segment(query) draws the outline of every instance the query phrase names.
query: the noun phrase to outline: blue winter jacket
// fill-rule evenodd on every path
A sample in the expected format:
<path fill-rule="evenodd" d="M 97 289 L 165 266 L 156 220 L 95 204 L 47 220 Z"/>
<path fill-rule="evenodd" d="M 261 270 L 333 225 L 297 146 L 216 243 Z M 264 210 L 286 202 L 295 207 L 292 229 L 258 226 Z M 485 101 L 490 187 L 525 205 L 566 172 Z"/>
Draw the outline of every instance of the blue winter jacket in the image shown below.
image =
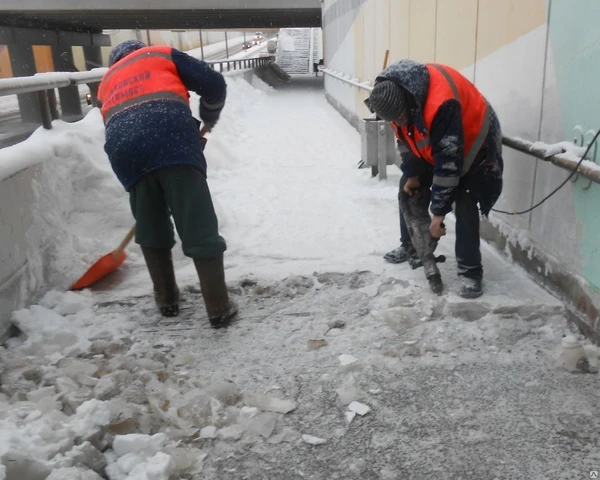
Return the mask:
<path fill-rule="evenodd" d="M 110 118 L 106 125 L 106 136 L 105 149 L 114 171 L 127 192 L 146 174 L 168 166 L 185 164 L 193 167 L 206 175 L 207 166 L 203 152 L 205 141 L 199 136 L 198 121 L 194 119 L 190 110 L 184 103 L 171 100 L 153 100 L 130 107 Z M 226 85 L 224 77 L 213 69 L 206 63 L 173 48 L 171 55 L 180 77 L 187 89 L 201 96 L 199 116 L 206 123 L 215 123 L 218 119 L 226 97 Z M 211 105 L 220 105 L 220 108 L 211 108 Z"/>

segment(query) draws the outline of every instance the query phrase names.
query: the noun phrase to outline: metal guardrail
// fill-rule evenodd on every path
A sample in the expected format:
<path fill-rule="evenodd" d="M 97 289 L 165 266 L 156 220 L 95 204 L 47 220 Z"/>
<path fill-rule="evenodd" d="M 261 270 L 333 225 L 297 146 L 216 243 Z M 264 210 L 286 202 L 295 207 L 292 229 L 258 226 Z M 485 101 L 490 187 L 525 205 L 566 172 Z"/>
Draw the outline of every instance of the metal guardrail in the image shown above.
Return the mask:
<path fill-rule="evenodd" d="M 553 164 L 563 169 L 573 171 L 576 167 L 577 169 L 577 176 L 581 176 L 594 183 L 600 184 L 600 170 L 581 165 L 577 168 L 578 162 L 579 161 L 560 153 L 553 155 L 547 155 L 544 150 L 535 148 L 534 142 L 529 142 L 518 138 L 503 136 L 502 142 L 504 146 L 508 147 L 520 152 Z M 373 87 L 367 82 L 360 83 L 358 79 L 354 79 L 349 75 L 330 69 L 326 68 L 321 70 L 326 74 L 345 83 L 370 92 Z M 594 157 L 591 161 L 596 163 L 596 156 L 594 151 Z M 584 189 L 590 188 L 588 184 Z"/>
<path fill-rule="evenodd" d="M 55 72 L 41 73 L 28 77 L 16 77 L 4 79 L 0 79 L 0 96 L 14 95 L 37 92 L 42 116 L 42 123 L 45 129 L 52 129 L 52 120 L 59 119 L 55 89 L 82 84 L 87 84 L 90 89 L 93 106 L 97 103 L 96 95 L 99 84 L 108 68 L 97 68 L 84 72 Z M 212 61 L 206 61 L 214 70 L 221 72 L 239 71 L 266 66 L 274 62 L 274 56 L 243 59 Z"/>

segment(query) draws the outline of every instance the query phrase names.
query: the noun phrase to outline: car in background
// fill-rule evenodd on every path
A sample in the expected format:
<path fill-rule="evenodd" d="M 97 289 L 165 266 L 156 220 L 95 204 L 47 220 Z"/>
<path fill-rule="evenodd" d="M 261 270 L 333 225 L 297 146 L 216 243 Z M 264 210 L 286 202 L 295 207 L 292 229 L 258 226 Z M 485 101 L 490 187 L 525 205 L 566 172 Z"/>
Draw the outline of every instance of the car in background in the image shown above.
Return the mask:
<path fill-rule="evenodd" d="M 261 42 L 260 39 L 254 38 L 252 41 L 252 45 L 254 46 L 256 45 L 260 45 Z"/>
<path fill-rule="evenodd" d="M 248 41 L 245 41 L 242 45 L 243 50 L 246 50 L 252 47 L 253 46 L 252 42 Z"/>
<path fill-rule="evenodd" d="M 257 31 L 259 32 L 255 32 L 255 38 L 261 41 L 265 38 L 264 37 L 263 32 Z"/>

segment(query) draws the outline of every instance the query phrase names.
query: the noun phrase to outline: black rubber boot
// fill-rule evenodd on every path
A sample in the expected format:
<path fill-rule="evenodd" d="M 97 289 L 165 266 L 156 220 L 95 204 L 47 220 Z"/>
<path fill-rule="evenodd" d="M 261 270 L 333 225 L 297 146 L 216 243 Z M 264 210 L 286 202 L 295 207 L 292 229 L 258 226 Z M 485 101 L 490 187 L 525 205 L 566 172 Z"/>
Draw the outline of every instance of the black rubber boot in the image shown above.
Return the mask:
<path fill-rule="evenodd" d="M 397 248 L 385 254 L 383 258 L 390 263 L 395 264 L 400 264 L 408 261 L 412 259 L 419 261 L 416 251 L 410 243 L 406 243 L 401 245 Z"/>
<path fill-rule="evenodd" d="M 152 279 L 156 304 L 161 314 L 165 317 L 174 317 L 179 315 L 179 290 L 176 283 L 172 258 L 171 249 L 156 248 L 148 247 L 141 247 L 151 279 Z"/>
<path fill-rule="evenodd" d="M 482 278 L 473 278 L 462 276 L 460 277 L 459 295 L 466 299 L 474 299 L 480 297 L 483 293 Z"/>
<path fill-rule="evenodd" d="M 207 313 L 210 323 L 213 328 L 220 328 L 227 327 L 238 312 L 237 305 L 229 299 L 224 273 L 223 256 L 219 255 L 220 256 L 209 259 L 194 259 L 194 263 L 199 277 L 202 293 Z"/>

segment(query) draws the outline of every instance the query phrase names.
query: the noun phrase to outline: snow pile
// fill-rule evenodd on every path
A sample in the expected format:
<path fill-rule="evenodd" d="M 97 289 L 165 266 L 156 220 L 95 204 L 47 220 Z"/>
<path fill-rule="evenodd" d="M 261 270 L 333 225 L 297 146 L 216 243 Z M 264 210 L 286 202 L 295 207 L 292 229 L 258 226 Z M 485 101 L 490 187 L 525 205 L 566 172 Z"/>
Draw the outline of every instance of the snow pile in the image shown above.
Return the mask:
<path fill-rule="evenodd" d="M 39 129 L 25 142 L 0 150 L 0 178 L 5 178 L 31 165 L 39 163 L 39 171 L 32 183 L 33 196 L 32 215 L 32 224 L 27 236 L 29 279 L 30 291 L 37 292 L 48 284 L 65 289 L 80 276 L 98 258 L 114 249 L 133 223 L 125 192 L 113 173 L 103 149 L 104 141 L 104 128 L 99 110 L 94 108 L 82 121 L 71 124 L 55 120 L 53 130 Z"/>

